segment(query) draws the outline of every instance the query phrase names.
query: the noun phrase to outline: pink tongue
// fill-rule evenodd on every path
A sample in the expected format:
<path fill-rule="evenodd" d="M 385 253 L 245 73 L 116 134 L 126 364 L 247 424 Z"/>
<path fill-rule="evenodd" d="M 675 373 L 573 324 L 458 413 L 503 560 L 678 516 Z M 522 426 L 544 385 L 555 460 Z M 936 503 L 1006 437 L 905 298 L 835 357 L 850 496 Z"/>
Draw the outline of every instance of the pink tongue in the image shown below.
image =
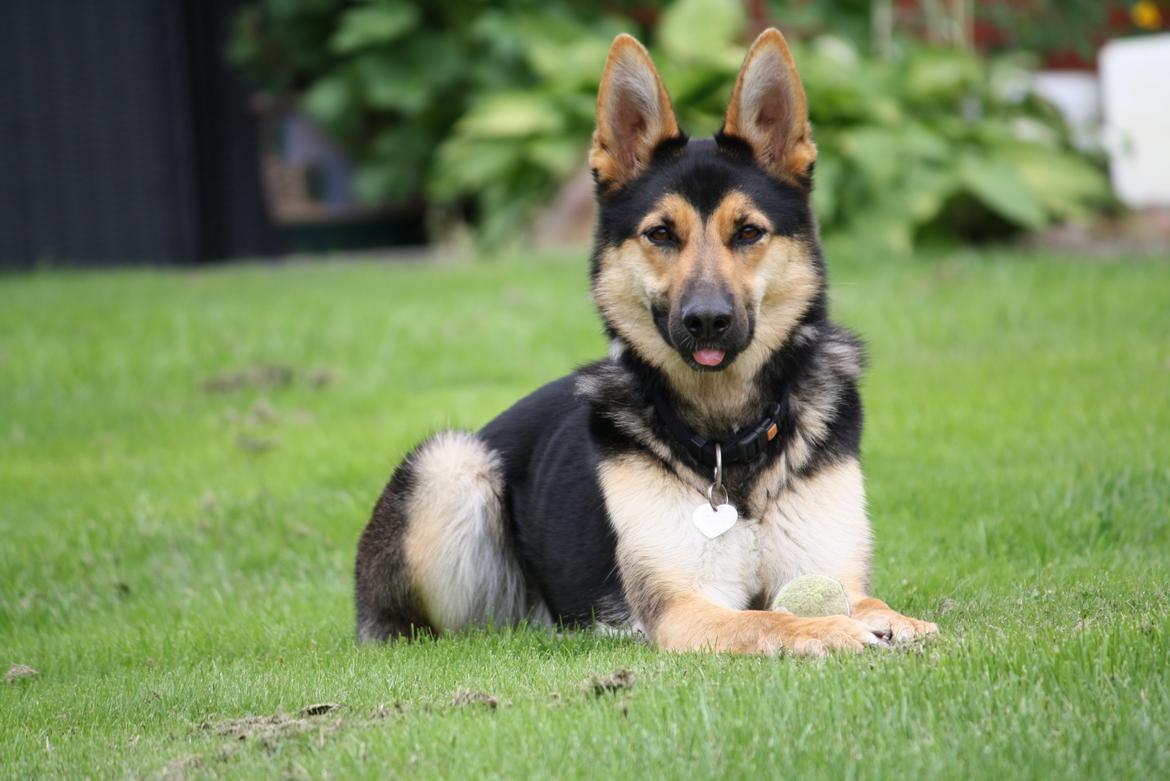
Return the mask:
<path fill-rule="evenodd" d="M 714 367 L 719 365 L 724 359 L 725 355 L 724 351 L 707 349 L 693 352 L 693 359 L 701 365 Z"/>

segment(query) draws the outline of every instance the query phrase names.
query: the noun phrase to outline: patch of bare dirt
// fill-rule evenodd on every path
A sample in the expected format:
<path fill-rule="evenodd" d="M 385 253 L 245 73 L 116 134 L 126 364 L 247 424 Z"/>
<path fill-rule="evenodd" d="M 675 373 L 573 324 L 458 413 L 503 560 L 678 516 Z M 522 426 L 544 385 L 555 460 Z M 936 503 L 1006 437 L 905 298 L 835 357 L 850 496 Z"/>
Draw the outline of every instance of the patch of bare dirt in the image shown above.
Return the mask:
<path fill-rule="evenodd" d="M 606 676 L 595 676 L 590 680 L 589 685 L 597 698 L 604 695 L 632 689 L 636 678 L 635 673 L 629 669 L 620 669 Z"/>
<path fill-rule="evenodd" d="M 6 683 L 11 684 L 20 679 L 35 677 L 39 672 L 30 666 L 23 664 L 12 664 L 6 675 Z"/>
<path fill-rule="evenodd" d="M 315 389 L 323 389 L 335 383 L 339 374 L 334 370 L 324 367 L 319 367 L 301 370 L 285 364 L 257 364 L 238 369 L 217 373 L 205 379 L 202 383 L 202 389 L 207 392 L 223 394 L 252 390 L 281 389 L 299 382 Z"/>
<path fill-rule="evenodd" d="M 154 777 L 160 781 L 181 781 L 193 772 L 203 767 L 203 761 L 201 756 L 197 754 L 190 754 L 174 759 L 156 773 Z"/>
<path fill-rule="evenodd" d="M 199 727 L 220 736 L 243 742 L 251 741 L 266 747 L 273 746 L 282 739 L 306 732 L 316 730 L 323 734 L 335 731 L 343 725 L 341 719 L 322 719 L 321 717 L 334 711 L 342 706 L 332 703 L 322 703 L 305 707 L 293 715 L 283 713 L 261 716 L 250 716 L 220 721 L 205 721 Z"/>
<path fill-rule="evenodd" d="M 484 705 L 494 711 L 499 705 L 499 701 L 495 696 L 481 692 L 466 690 L 459 690 L 454 693 L 451 704 L 457 707 L 471 705 Z"/>
<path fill-rule="evenodd" d="M 250 389 L 282 388 L 292 384 L 296 371 L 290 366 L 282 364 L 260 364 L 233 371 L 223 372 L 212 376 L 205 380 L 202 386 L 205 391 L 215 393 L 227 393 Z"/>
<path fill-rule="evenodd" d="M 337 381 L 338 375 L 336 371 L 328 368 L 321 367 L 308 370 L 305 375 L 305 380 L 311 387 L 318 388 L 323 388 L 333 384 Z"/>
<path fill-rule="evenodd" d="M 267 437 L 253 436 L 246 434 L 240 434 L 236 440 L 236 445 L 242 450 L 252 453 L 263 453 L 276 447 L 278 443 L 275 437 Z"/>
<path fill-rule="evenodd" d="M 1103 215 L 1086 222 L 1059 225 L 1029 236 L 1025 241 L 1025 246 L 1080 256 L 1093 256 L 1107 259 L 1123 254 L 1140 254 L 1163 259 L 1170 257 L 1170 208 L 1154 207 L 1123 212 L 1115 215 Z"/>

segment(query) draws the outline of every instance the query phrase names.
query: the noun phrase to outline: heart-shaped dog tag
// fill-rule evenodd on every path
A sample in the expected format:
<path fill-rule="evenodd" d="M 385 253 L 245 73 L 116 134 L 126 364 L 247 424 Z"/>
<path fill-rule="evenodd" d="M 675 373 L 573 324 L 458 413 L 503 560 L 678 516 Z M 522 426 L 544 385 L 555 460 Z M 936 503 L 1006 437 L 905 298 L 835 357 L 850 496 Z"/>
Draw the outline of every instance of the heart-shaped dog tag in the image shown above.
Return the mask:
<path fill-rule="evenodd" d="M 705 502 L 694 509 L 693 523 L 707 538 L 714 539 L 732 528 L 738 519 L 738 513 L 735 507 L 729 504 L 721 504 L 716 508 L 712 508 L 710 503 Z"/>

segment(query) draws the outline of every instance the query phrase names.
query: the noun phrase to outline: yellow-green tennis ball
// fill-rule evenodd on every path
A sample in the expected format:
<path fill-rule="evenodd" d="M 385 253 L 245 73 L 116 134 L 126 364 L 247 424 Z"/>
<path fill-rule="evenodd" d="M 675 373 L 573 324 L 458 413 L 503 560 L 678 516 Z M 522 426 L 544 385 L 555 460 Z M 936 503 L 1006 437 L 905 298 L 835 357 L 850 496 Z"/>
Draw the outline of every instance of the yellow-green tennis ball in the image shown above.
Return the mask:
<path fill-rule="evenodd" d="M 815 617 L 837 615 L 851 616 L 851 604 L 846 590 L 841 582 L 835 578 L 823 575 L 805 575 L 792 580 L 780 589 L 771 605 L 771 610 L 785 610 L 795 615 L 805 617 Z"/>

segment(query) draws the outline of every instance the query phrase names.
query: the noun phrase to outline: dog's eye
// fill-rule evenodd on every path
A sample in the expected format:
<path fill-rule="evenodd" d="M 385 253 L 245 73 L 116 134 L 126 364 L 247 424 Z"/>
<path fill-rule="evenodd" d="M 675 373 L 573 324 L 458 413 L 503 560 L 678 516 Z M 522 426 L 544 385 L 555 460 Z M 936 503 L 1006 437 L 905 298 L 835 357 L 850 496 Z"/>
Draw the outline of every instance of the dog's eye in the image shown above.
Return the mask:
<path fill-rule="evenodd" d="M 646 231 L 643 235 L 652 243 L 656 245 L 667 245 L 673 243 L 674 236 L 670 229 L 664 225 L 658 225 Z"/>
<path fill-rule="evenodd" d="M 734 242 L 741 245 L 749 245 L 754 243 L 760 239 L 764 234 L 764 230 L 756 225 L 748 224 L 741 227 L 735 235 Z"/>

